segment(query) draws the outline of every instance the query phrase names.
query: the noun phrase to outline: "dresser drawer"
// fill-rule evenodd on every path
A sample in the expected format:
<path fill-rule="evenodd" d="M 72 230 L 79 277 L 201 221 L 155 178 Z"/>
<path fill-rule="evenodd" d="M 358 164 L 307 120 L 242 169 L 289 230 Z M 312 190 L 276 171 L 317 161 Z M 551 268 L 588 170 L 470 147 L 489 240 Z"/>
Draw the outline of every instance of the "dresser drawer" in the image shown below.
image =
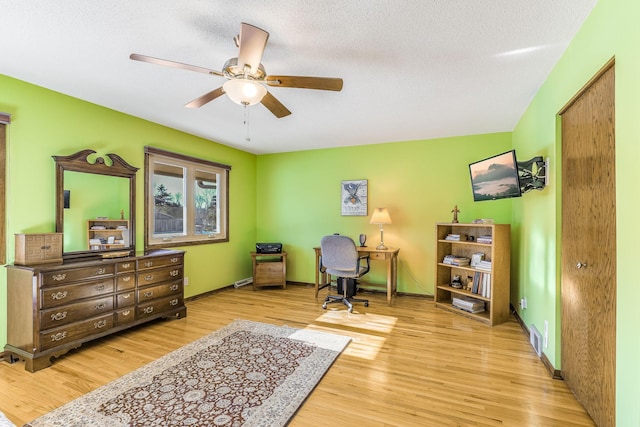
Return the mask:
<path fill-rule="evenodd" d="M 138 303 L 164 297 L 175 294 L 182 294 L 182 280 L 171 283 L 167 283 L 159 285 L 142 288 L 137 290 L 138 298 Z"/>
<path fill-rule="evenodd" d="M 65 344 L 99 333 L 103 332 L 113 327 L 114 319 L 113 312 L 109 314 L 79 322 L 40 333 L 40 344 L 41 350 L 45 350 Z"/>
<path fill-rule="evenodd" d="M 88 279 L 96 277 L 106 276 L 114 274 L 115 266 L 114 264 L 103 264 L 105 265 L 100 265 L 75 269 L 63 270 L 48 272 L 42 274 L 42 282 L 43 286 L 54 286 L 79 280 Z"/>
<path fill-rule="evenodd" d="M 135 271 L 136 267 L 136 262 L 134 260 L 130 260 L 126 261 L 116 262 L 116 272 L 118 273 Z"/>
<path fill-rule="evenodd" d="M 116 313 L 116 325 L 120 326 L 121 325 L 127 324 L 133 322 L 135 319 L 135 311 L 133 307 L 125 309 L 119 310 Z"/>
<path fill-rule="evenodd" d="M 167 266 L 171 266 L 182 265 L 184 256 L 180 254 L 170 256 L 154 257 L 146 258 L 138 260 L 138 270 L 143 270 L 161 267 Z"/>
<path fill-rule="evenodd" d="M 123 274 L 116 276 L 116 287 L 117 291 L 132 289 L 135 287 L 136 281 L 136 276 L 133 272 L 131 273 Z"/>
<path fill-rule="evenodd" d="M 113 296 L 109 296 L 79 303 L 72 304 L 42 311 L 40 313 L 40 328 L 42 330 L 63 325 L 105 313 L 113 310 L 114 306 Z"/>
<path fill-rule="evenodd" d="M 183 277 L 183 269 L 181 265 L 180 266 L 164 268 L 155 270 L 151 270 L 140 273 L 138 273 L 137 277 L 137 281 L 138 287 L 142 287 L 153 284 L 171 280 L 174 281 Z"/>
<path fill-rule="evenodd" d="M 160 315 L 173 309 L 183 306 L 183 295 L 176 295 L 176 296 L 164 299 L 155 300 L 146 304 L 139 304 L 137 307 L 137 318 L 140 319 L 147 317 L 156 315 Z"/>
<path fill-rule="evenodd" d="M 117 294 L 116 297 L 116 307 L 120 308 L 130 306 L 134 304 L 135 302 L 135 292 L 136 291 L 132 290 L 127 292 Z"/>
<path fill-rule="evenodd" d="M 81 299 L 90 298 L 106 294 L 113 293 L 114 287 L 113 278 L 103 280 L 52 288 L 41 289 L 41 308 L 43 309 L 65 305 L 76 302 Z"/>

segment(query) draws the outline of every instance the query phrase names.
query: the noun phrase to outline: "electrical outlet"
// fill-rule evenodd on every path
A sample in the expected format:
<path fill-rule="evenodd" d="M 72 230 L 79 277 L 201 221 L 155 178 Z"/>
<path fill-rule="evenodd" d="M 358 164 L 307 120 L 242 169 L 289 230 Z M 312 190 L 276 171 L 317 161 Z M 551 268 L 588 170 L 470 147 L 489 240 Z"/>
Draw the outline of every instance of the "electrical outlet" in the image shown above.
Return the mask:
<path fill-rule="evenodd" d="M 543 344 L 544 348 L 548 348 L 548 339 L 549 329 L 549 325 L 547 320 L 545 320 L 544 323 L 544 327 Z"/>
<path fill-rule="evenodd" d="M 184 277 L 183 279 L 184 283 L 184 286 L 188 286 L 189 284 L 189 279 L 188 277 Z"/>
<path fill-rule="evenodd" d="M 527 309 L 527 301 L 526 297 L 525 297 L 521 299 L 520 304 L 521 308 L 523 309 Z"/>

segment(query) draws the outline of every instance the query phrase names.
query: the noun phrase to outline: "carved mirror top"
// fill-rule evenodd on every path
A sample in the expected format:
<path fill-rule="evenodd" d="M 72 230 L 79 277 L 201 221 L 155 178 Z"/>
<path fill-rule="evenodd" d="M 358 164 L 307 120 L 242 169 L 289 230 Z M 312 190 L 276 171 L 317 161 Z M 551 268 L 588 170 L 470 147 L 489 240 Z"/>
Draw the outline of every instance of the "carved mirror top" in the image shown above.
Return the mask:
<path fill-rule="evenodd" d="M 74 220 L 70 223 L 75 227 L 73 231 L 65 232 L 65 189 L 65 172 L 75 172 L 123 178 L 128 180 L 128 199 L 127 209 L 129 214 L 129 231 L 128 246 L 119 248 L 127 250 L 131 253 L 135 252 L 135 176 L 139 168 L 132 166 L 119 156 L 112 153 L 104 155 L 108 160 L 99 156 L 92 161 L 88 158 L 97 152 L 88 148 L 74 154 L 66 156 L 52 156 L 56 164 L 56 231 L 64 233 L 65 239 L 70 239 L 72 235 L 76 236 L 80 233 L 76 228 L 87 230 L 87 221 L 95 218 L 85 214 L 82 220 Z M 101 247 L 97 250 L 90 248 L 88 239 L 82 238 L 82 247 L 70 249 L 65 246 L 64 258 L 73 258 L 87 256 L 102 252 L 114 252 L 113 247 Z M 88 197 L 79 197 L 76 193 L 73 204 L 74 208 L 82 210 L 82 201 Z M 95 188 L 94 193 L 107 193 L 112 182 L 102 184 L 102 188 Z M 110 203 L 106 196 L 104 204 L 108 205 Z M 87 232 L 83 230 L 82 234 L 86 236 Z M 67 175 L 68 180 L 74 177 Z M 123 185 L 126 181 L 120 181 Z"/>

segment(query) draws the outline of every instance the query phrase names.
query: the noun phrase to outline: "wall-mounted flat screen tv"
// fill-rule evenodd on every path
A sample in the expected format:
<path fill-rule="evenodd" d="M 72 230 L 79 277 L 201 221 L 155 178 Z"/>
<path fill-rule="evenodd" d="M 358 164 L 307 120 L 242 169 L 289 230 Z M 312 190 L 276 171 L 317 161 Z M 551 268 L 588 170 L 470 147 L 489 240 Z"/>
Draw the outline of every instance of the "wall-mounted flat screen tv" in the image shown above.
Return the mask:
<path fill-rule="evenodd" d="M 507 152 L 497 155 L 472 163 L 469 165 L 474 201 L 494 200 L 505 198 L 519 197 L 522 195 L 518 176 L 515 149 Z"/>

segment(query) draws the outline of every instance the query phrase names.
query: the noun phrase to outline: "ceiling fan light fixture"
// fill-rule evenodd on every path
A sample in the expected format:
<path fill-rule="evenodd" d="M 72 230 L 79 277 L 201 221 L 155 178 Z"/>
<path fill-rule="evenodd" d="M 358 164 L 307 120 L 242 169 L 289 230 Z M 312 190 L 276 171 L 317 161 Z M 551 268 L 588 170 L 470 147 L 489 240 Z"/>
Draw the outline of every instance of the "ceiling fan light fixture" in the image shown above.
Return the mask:
<path fill-rule="evenodd" d="M 222 85 L 225 92 L 234 103 L 245 106 L 250 106 L 259 103 L 267 93 L 267 89 L 260 83 L 247 79 L 229 79 Z"/>

